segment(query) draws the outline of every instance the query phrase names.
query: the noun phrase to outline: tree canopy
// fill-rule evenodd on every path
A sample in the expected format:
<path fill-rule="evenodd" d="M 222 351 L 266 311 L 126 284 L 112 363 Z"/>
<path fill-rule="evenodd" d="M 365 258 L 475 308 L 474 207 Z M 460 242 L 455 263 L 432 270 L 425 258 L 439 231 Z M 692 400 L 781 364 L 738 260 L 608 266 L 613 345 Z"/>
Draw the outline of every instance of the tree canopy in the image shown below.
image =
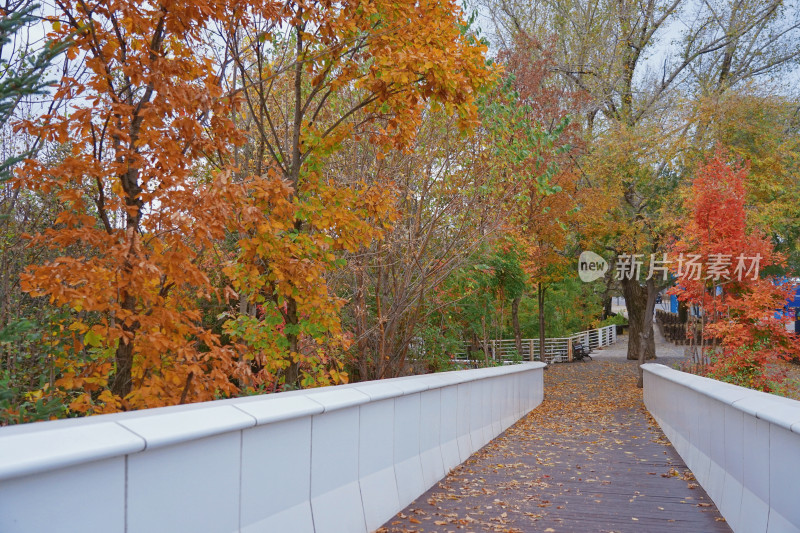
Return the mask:
<path fill-rule="evenodd" d="M 48 8 L 22 0 L 6 4 L 0 26 L 0 122 L 3 139 L 0 210 L 0 424 L 137 409 L 456 368 L 455 354 L 469 353 L 475 364 L 497 364 L 490 341 L 513 338 L 520 358 L 523 338 L 538 338 L 559 337 L 612 321 L 610 298 L 624 294 L 630 328 L 629 359 L 655 357 L 653 323 L 656 295 L 671 286 L 686 304 L 700 306 L 711 356 L 700 371 L 725 379 L 750 367 L 796 356 L 797 339 L 784 328 L 788 315 L 767 319 L 789 297 L 800 266 L 798 96 L 779 76 L 797 76 L 800 11 L 786 2 L 655 0 L 611 2 L 483 0 L 473 14 L 451 1 L 365 0 L 339 2 L 63 0 Z M 615 276 L 614 264 L 625 257 L 661 258 L 664 254 L 753 256 L 763 256 L 762 271 L 745 284 L 693 283 L 677 268 L 664 278 Z M 613 265 L 601 280 L 582 284 L 576 276 L 581 251 L 594 250 Z M 743 384 L 769 389 L 756 378 Z"/>

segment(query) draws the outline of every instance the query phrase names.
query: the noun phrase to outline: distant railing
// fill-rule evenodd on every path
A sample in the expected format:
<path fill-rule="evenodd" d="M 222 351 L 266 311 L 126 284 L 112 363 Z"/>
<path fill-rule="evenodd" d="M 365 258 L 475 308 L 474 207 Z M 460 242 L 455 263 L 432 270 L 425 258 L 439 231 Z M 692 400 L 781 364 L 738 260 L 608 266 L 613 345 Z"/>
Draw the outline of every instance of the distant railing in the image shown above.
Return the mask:
<path fill-rule="evenodd" d="M 662 335 L 669 341 L 677 345 L 690 344 L 690 339 L 687 335 L 687 323 L 685 319 L 682 321 L 678 314 L 661 310 L 656 310 L 656 322 Z"/>
<path fill-rule="evenodd" d="M 616 326 L 612 325 L 579 332 L 564 338 L 546 338 L 544 342 L 545 363 L 564 362 L 569 361 L 570 347 L 579 342 L 592 351 L 600 347 L 608 346 L 616 342 Z M 540 361 L 539 338 L 535 339 L 522 339 L 522 353 L 518 354 L 515 339 L 488 340 L 489 356 L 491 360 L 510 364 L 518 360 L 528 361 L 533 360 Z M 454 361 L 465 364 L 485 359 L 485 354 L 482 346 L 471 350 L 466 347 L 455 353 Z"/>

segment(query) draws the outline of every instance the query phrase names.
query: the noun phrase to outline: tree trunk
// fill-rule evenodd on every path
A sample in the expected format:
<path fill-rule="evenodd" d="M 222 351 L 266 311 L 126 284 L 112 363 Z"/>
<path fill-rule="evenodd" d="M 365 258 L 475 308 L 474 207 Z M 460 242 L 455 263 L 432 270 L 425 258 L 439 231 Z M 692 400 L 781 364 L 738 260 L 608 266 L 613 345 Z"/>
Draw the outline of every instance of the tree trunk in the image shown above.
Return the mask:
<path fill-rule="evenodd" d="M 678 321 L 681 323 L 688 323 L 688 307 L 684 302 L 679 300 L 678 303 Z"/>
<path fill-rule="evenodd" d="M 537 284 L 537 296 L 539 327 L 539 349 L 540 361 L 545 362 L 545 316 L 544 312 L 545 294 L 546 289 L 541 282 Z"/>
<path fill-rule="evenodd" d="M 297 61 L 295 66 L 294 87 L 294 119 L 292 125 L 291 152 L 291 163 L 285 174 L 291 184 L 293 192 L 290 198 L 297 194 L 301 171 L 302 155 L 300 140 L 303 118 L 304 104 L 302 96 L 303 61 L 303 33 L 305 24 L 301 24 L 296 31 L 296 43 Z M 286 296 L 286 310 L 283 314 L 285 322 L 285 331 L 290 330 L 285 334 L 288 344 L 288 360 L 289 364 L 285 374 L 285 384 L 296 388 L 299 384 L 299 363 L 297 326 L 299 322 L 297 312 L 297 301 L 291 296 Z M 299 233 L 303 231 L 303 220 L 296 219 L 293 226 Z M 302 17 L 302 9 L 297 16 Z"/>
<path fill-rule="evenodd" d="M 512 306 L 511 310 L 512 314 L 512 324 L 514 331 L 517 356 L 521 358 L 522 356 L 522 340 L 521 329 L 519 321 L 519 306 L 522 298 L 521 295 L 512 300 Z"/>
<path fill-rule="evenodd" d="M 649 347 L 653 345 L 653 358 L 655 357 L 654 348 L 654 336 L 653 332 L 652 321 L 657 291 L 655 287 L 655 283 L 653 279 L 648 279 L 645 288 L 647 294 L 645 304 L 645 323 L 639 333 L 639 350 L 637 367 L 638 375 L 637 388 L 643 388 L 643 373 L 642 366 L 645 362 L 646 355 Z M 629 346 L 635 342 L 635 340 L 632 335 L 629 342 Z"/>
<path fill-rule="evenodd" d="M 111 392 L 123 398 L 132 391 L 132 366 L 134 354 L 134 346 L 136 333 L 139 327 L 138 321 L 132 321 L 130 317 L 125 317 L 121 324 L 124 335 L 119 341 L 115 355 L 116 371 L 111 386 Z M 130 279 L 134 267 L 138 262 L 140 247 L 138 229 L 138 214 L 136 217 L 129 215 L 127 223 L 126 234 L 129 244 L 129 249 L 122 268 L 125 278 Z M 121 307 L 131 315 L 136 315 L 136 299 L 125 286 L 121 292 Z"/>
<path fill-rule="evenodd" d="M 370 358 L 367 334 L 368 328 L 367 324 L 366 301 L 366 286 L 365 282 L 364 269 L 359 257 L 355 262 L 355 293 L 353 298 L 354 310 L 353 312 L 355 333 L 357 344 L 359 376 L 360 380 L 366 380 L 370 379 Z"/>
<path fill-rule="evenodd" d="M 640 350 L 644 350 L 644 358 L 648 360 L 656 358 L 653 329 L 653 315 L 655 302 L 656 288 L 653 280 L 649 280 L 645 286 L 640 285 L 637 280 L 623 279 L 622 284 L 623 292 L 626 302 L 630 330 L 629 336 L 627 360 L 640 360 Z M 646 344 L 642 345 L 638 340 L 644 332 Z M 652 305 L 649 299 L 652 298 Z"/>
<path fill-rule="evenodd" d="M 137 328 L 136 325 L 130 324 L 128 320 L 122 320 L 122 326 L 123 332 L 131 337 L 127 340 L 124 338 L 119 340 L 115 355 L 116 371 L 111 386 L 111 392 L 119 397 L 123 398 L 131 392 L 132 388 L 132 367 L 134 348 L 134 340 Z M 135 311 L 135 298 L 127 294 L 123 301 L 123 309 L 132 313 Z"/>
<path fill-rule="evenodd" d="M 603 310 L 602 319 L 604 320 L 609 318 L 612 314 L 612 297 L 609 293 L 603 297 Z"/>
<path fill-rule="evenodd" d="M 704 330 L 705 322 L 705 318 L 706 314 L 704 308 L 701 308 L 700 325 L 700 353 L 700 363 L 702 368 L 704 369 L 706 365 L 705 338 Z"/>
<path fill-rule="evenodd" d="M 286 369 L 284 382 L 286 386 L 295 387 L 299 387 L 299 364 L 298 360 L 299 339 L 298 335 L 295 331 L 298 323 L 297 306 L 296 300 L 290 296 L 286 300 L 286 311 L 284 314 L 285 324 L 285 328 L 291 331 L 285 335 L 288 342 L 288 351 L 289 367 Z"/>
<path fill-rule="evenodd" d="M 481 317 L 482 331 L 482 337 L 483 349 L 485 358 L 485 362 L 488 367 L 489 361 L 490 359 L 488 343 L 486 323 L 485 315 Z"/>

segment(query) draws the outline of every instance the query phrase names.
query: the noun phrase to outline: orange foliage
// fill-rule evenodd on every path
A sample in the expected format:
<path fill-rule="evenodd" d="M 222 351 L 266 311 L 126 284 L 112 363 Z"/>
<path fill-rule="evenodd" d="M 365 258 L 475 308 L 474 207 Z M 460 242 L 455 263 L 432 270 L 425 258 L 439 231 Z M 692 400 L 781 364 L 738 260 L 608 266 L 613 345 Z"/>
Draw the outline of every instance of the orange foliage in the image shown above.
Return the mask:
<path fill-rule="evenodd" d="M 320 177 L 319 160 L 305 160 L 306 169 L 289 176 L 275 172 L 277 165 L 267 164 L 267 171 L 236 179 L 232 151 L 247 135 L 233 121 L 244 98 L 241 91 L 225 92 L 227 72 L 217 59 L 212 28 L 231 36 L 253 29 L 256 18 L 271 21 L 274 27 L 292 27 L 316 46 L 296 63 L 326 95 L 342 87 L 363 92 L 365 104 L 357 109 L 385 121 L 375 140 L 395 147 L 407 144 L 426 100 L 433 97 L 458 113 L 465 128 L 475 123 L 474 99 L 481 85 L 492 76 L 483 59 L 484 47 L 459 32 L 460 13 L 452 2 L 420 3 L 405 0 L 332 4 L 203 0 L 140 3 L 117 0 L 65 0 L 53 17 L 53 39 L 75 32 L 69 58 L 86 66 L 81 76 L 62 76 L 55 95 L 67 102 L 63 113 L 46 114 L 19 127 L 65 148 L 64 157 L 57 161 L 29 160 L 17 174 L 15 186 L 56 196 L 59 202 L 58 225 L 32 238 L 32 244 L 62 251 L 63 255 L 48 263 L 30 266 L 22 279 L 23 290 L 70 311 L 63 348 L 55 394 L 70 399 L 74 412 L 95 413 L 206 400 L 237 394 L 242 386 L 262 384 L 270 371 L 257 375 L 253 359 L 271 350 L 238 341 L 228 345 L 203 313 L 209 307 L 226 307 L 236 294 L 220 274 L 222 263 L 235 288 L 265 287 L 281 313 L 289 303 L 301 304 L 291 312 L 305 316 L 310 337 L 320 330 L 339 335 L 338 301 L 328 293 L 323 276 L 337 253 L 378 237 L 385 226 L 371 224 L 374 217 L 385 219 L 388 202 L 379 189 L 330 188 Z M 302 155 L 325 156 L 353 132 L 353 126 L 322 112 L 316 121 L 302 122 Z M 310 374 L 335 382 L 342 380 L 324 349 L 313 349 L 316 363 L 329 368 Z M 239 257 L 224 256 L 220 244 L 233 232 L 239 232 Z M 299 322 L 281 326 L 274 316 L 266 325 L 276 331 Z M 369 46 L 348 48 L 355 38 L 368 40 Z M 255 42 L 270 40 L 265 32 Z M 300 353 L 283 355 L 296 361 Z"/>
<path fill-rule="evenodd" d="M 197 299 L 220 298 L 201 265 L 203 257 L 223 235 L 232 207 L 224 198 L 227 183 L 224 176 L 203 180 L 193 175 L 193 163 L 205 153 L 226 153 L 229 143 L 241 138 L 226 116 L 231 113 L 212 63 L 202 52 L 203 30 L 213 17 L 225 18 L 226 2 L 209 2 L 201 10 L 195 2 L 143 7 L 129 2 L 105 1 L 75 2 L 61 2 L 54 38 L 76 31 L 69 57 L 83 60 L 87 73 L 79 78 L 63 77 L 55 97 L 68 99 L 66 113 L 42 116 L 40 121 L 22 124 L 29 132 L 67 147 L 63 159 L 53 164 L 31 159 L 17 175 L 16 186 L 57 195 L 62 209 L 57 226 L 33 237 L 33 244 L 69 252 L 44 265 L 31 265 L 22 279 L 23 290 L 74 310 L 69 328 L 80 335 L 67 352 L 72 355 L 57 362 L 63 374 L 56 387 L 79 392 L 71 406 L 74 410 L 100 412 L 210 399 L 237 391 L 230 378 L 237 375 L 234 353 L 202 323 Z"/>
<path fill-rule="evenodd" d="M 326 278 L 345 254 L 377 242 L 396 217 L 392 176 L 340 176 L 325 170 L 332 155 L 361 141 L 362 153 L 378 147 L 378 160 L 390 149 L 407 149 L 417 132 L 423 109 L 430 100 L 457 116 L 462 130 L 476 124 L 475 98 L 493 74 L 483 56 L 485 48 L 458 29 L 460 13 L 454 2 L 364 1 L 331 5 L 300 2 L 287 5 L 289 36 L 252 35 L 237 41 L 235 58 L 242 80 L 241 92 L 246 104 L 242 119 L 253 123 L 248 149 L 242 157 L 255 174 L 252 178 L 256 208 L 241 218 L 238 258 L 225 270 L 244 299 L 241 312 L 225 324 L 230 334 L 245 346 L 247 355 L 287 386 L 326 384 L 345 379 L 340 362 L 329 356 L 331 351 L 343 351 L 348 344 L 340 325 L 341 300 L 330 293 Z M 269 320 L 252 320 L 252 304 L 264 306 Z M 263 186 L 271 191 L 269 195 L 259 193 Z"/>
<path fill-rule="evenodd" d="M 569 260 L 565 253 L 568 243 L 569 226 L 576 222 L 580 204 L 589 191 L 578 186 L 579 176 L 574 161 L 577 154 L 584 146 L 579 123 L 565 121 L 588 98 L 584 92 L 571 90 L 553 81 L 554 43 L 539 41 L 521 34 L 514 37 L 511 48 L 499 54 L 521 105 L 527 106 L 529 120 L 542 130 L 533 136 L 527 131 L 510 132 L 509 145 L 534 141 L 531 156 L 521 161 L 510 170 L 516 177 L 524 176 L 528 179 L 520 179 L 520 192 L 510 210 L 510 230 L 523 245 L 525 270 L 536 283 L 547 283 L 560 279 Z"/>

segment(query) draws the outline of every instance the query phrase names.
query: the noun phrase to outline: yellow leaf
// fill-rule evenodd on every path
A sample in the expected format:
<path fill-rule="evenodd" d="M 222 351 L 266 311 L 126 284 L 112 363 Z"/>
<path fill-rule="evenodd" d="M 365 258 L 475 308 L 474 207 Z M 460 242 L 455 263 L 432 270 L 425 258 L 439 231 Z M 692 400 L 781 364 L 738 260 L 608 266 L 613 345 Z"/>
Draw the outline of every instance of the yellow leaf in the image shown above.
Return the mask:
<path fill-rule="evenodd" d="M 85 332 L 88 328 L 88 326 L 81 321 L 76 321 L 69 326 L 68 329 L 72 331 L 76 331 L 80 333 L 81 333 Z"/>

